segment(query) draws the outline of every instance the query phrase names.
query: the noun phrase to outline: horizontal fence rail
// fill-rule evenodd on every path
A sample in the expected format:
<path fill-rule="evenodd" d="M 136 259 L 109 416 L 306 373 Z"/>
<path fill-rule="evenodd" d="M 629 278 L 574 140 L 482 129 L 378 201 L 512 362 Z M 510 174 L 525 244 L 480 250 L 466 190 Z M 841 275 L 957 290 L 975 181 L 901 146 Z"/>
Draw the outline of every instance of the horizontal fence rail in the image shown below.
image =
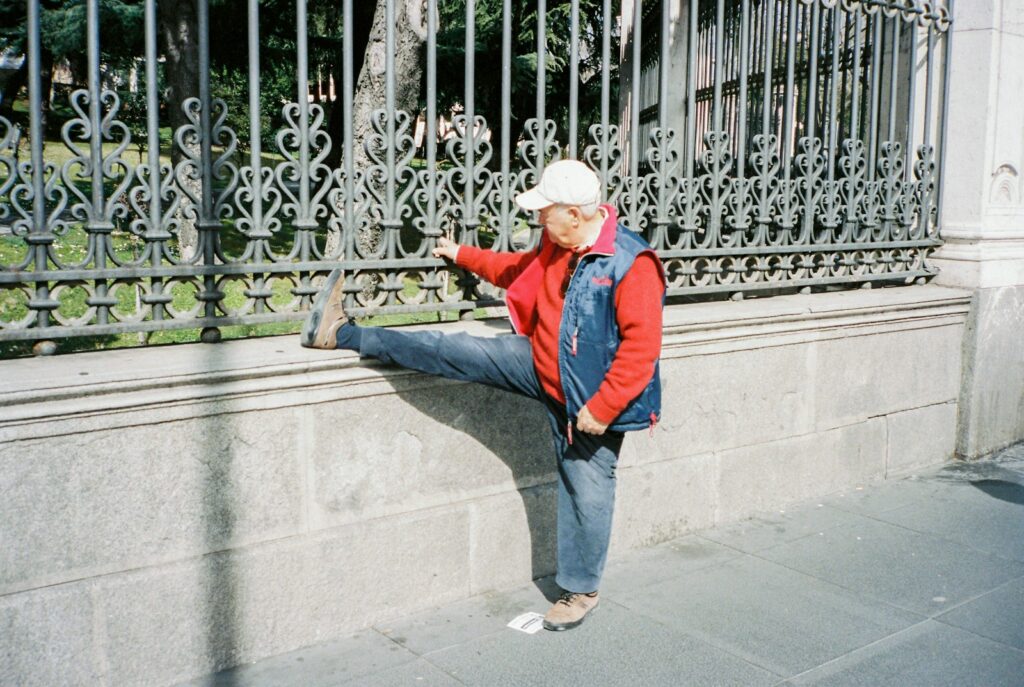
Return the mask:
<path fill-rule="evenodd" d="M 198 81 L 195 96 L 170 104 L 162 81 L 156 0 L 145 0 L 139 65 L 144 85 L 134 95 L 111 75 L 101 52 L 100 0 L 85 2 L 86 83 L 69 94 L 58 159 L 43 130 L 40 3 L 29 0 L 24 25 L 28 76 L 26 121 L 0 120 L 0 341 L 202 327 L 213 341 L 220 326 L 300 320 L 329 270 L 344 267 L 349 311 L 356 315 L 467 310 L 499 303 L 501 293 L 430 255 L 439 236 L 499 250 L 531 250 L 543 231 L 535 217 L 517 213 L 513 196 L 536 182 L 545 164 L 563 157 L 579 158 L 596 170 L 624 225 L 647 236 L 665 264 L 670 296 L 708 297 L 823 287 L 922 282 L 934 273 L 926 258 L 939 243 L 939 193 L 951 19 L 948 3 L 917 0 L 626 0 L 413 2 L 381 0 L 375 18 L 384 51 L 367 50 L 361 74 L 356 74 L 352 0 L 343 0 L 337 17 L 340 48 L 336 99 L 320 97 L 322 77 L 311 86 L 307 0 L 294 3 L 294 101 L 280 106 L 278 130 L 266 131 L 260 4 L 247 0 L 248 102 L 237 120 L 213 78 L 208 0 L 197 3 Z M 383 81 L 380 101 L 361 109 L 359 88 L 374 78 Z M 132 129 L 123 115 L 128 97 L 142 99 L 143 122 Z M 187 122 L 161 138 L 167 107 L 179 107 Z M 462 74 L 450 71 L 454 30 L 462 41 Z M 326 123 L 338 107 L 343 125 L 333 138 Z M 241 27 L 217 27 L 218 40 L 233 40 Z M 417 65 L 410 109 L 408 59 Z M 405 48 L 410 34 L 418 44 L 412 59 Z"/>

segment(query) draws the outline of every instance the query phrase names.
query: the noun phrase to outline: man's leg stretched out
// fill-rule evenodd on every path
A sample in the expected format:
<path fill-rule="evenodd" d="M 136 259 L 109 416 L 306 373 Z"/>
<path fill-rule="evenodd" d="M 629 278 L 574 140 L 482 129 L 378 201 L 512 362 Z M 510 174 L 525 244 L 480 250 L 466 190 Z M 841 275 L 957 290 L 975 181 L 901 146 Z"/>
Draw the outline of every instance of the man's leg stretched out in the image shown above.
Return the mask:
<path fill-rule="evenodd" d="M 359 326 L 349 321 L 342 307 L 344 279 L 339 270 L 333 271 L 315 302 L 300 335 L 303 346 L 328 349 L 342 348 L 407 368 L 452 379 L 481 383 L 543 401 L 550 421 L 558 467 L 557 583 L 565 591 L 545 617 L 545 628 L 559 631 L 577 626 L 598 603 L 597 592 L 608 550 L 615 489 L 615 467 L 624 435 L 610 431 L 600 436 L 579 432 L 570 440 L 566 433 L 567 417 L 565 407 L 543 392 L 535 369 L 529 339 L 523 336 L 475 337 L 462 333 L 446 335 L 429 331 L 406 331 Z"/>

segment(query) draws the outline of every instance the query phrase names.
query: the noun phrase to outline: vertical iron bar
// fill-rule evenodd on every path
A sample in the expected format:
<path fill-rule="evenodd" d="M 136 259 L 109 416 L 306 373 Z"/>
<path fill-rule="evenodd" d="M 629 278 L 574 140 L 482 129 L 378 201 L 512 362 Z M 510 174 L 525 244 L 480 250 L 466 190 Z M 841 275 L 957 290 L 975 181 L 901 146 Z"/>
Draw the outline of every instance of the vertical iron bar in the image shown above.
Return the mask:
<path fill-rule="evenodd" d="M 149 227 L 148 238 L 152 240 L 148 245 L 150 263 L 153 267 L 162 265 L 164 241 L 168 238 L 162 230 L 162 202 L 161 193 L 162 173 L 160 159 L 159 118 L 159 90 L 157 66 L 157 29 L 156 0 L 145 0 L 145 38 L 147 121 L 147 162 L 149 169 Z M 155 298 L 152 306 L 153 320 L 164 320 L 165 308 L 159 297 L 163 295 L 163 280 L 159 277 L 151 277 L 151 291 Z"/>
<path fill-rule="evenodd" d="M 837 104 L 839 96 L 839 66 L 840 36 L 841 28 L 839 18 L 840 9 L 836 6 L 833 10 L 832 19 L 831 68 L 829 82 L 830 89 L 828 113 L 827 118 L 828 128 L 826 133 L 828 142 L 828 163 L 827 176 L 830 186 L 835 180 L 835 167 L 840 129 L 839 114 Z"/>
<path fill-rule="evenodd" d="M 938 132 L 939 146 L 937 170 L 938 168 L 936 207 L 936 224 L 937 230 L 941 231 L 942 221 L 942 210 L 943 182 L 945 178 L 945 168 L 948 127 L 949 84 L 953 30 L 951 26 L 945 31 L 944 40 L 943 71 L 941 118 L 940 127 Z M 950 17 L 955 16 L 954 6 L 956 0 L 948 0 L 947 10 Z"/>
<path fill-rule="evenodd" d="M 437 0 L 428 0 L 427 9 L 426 84 L 426 167 L 425 171 L 427 200 L 425 229 L 429 232 L 426 253 L 429 256 L 436 243 L 435 233 L 440 234 L 440 224 L 437 206 L 437 179 L 438 175 L 436 163 L 437 88 L 436 84 L 437 76 L 436 56 L 437 42 Z M 437 274 L 439 270 L 435 267 L 432 282 L 440 284 L 439 292 L 431 292 L 431 297 L 440 302 L 446 299 L 449 280 L 447 271 L 439 280 Z M 503 151 L 503 165 L 507 163 L 507 151 Z M 503 207 L 503 217 L 507 216 L 507 209 Z"/>
<path fill-rule="evenodd" d="M 254 235 L 262 238 L 256 240 L 253 253 L 253 260 L 258 262 L 264 259 L 264 244 L 262 239 L 263 221 L 263 189 L 261 149 L 260 93 L 259 36 L 259 7 L 258 0 L 248 0 L 247 29 L 248 51 L 250 160 L 252 179 L 252 228 Z M 257 312 L 263 301 L 257 299 Z"/>
<path fill-rule="evenodd" d="M 669 59 L 670 5 L 668 0 L 661 0 L 662 9 L 660 27 L 659 71 L 658 120 L 659 126 L 663 129 L 668 130 L 668 73 Z"/>
<path fill-rule="evenodd" d="M 926 70 L 925 97 L 925 103 L 923 127 L 923 145 L 928 146 L 931 142 L 932 103 L 934 95 L 933 85 L 934 73 L 935 32 L 933 24 L 928 24 L 927 29 Z"/>
<path fill-rule="evenodd" d="M 475 140 L 474 65 L 475 59 L 475 0 L 467 0 L 465 12 L 464 77 L 465 136 L 466 172 L 463 203 L 464 232 L 463 241 L 472 233 L 475 244 L 475 232 L 476 220 L 474 206 Z"/>
<path fill-rule="evenodd" d="M 767 8 L 764 16 L 765 30 L 764 63 L 762 105 L 763 109 L 762 134 L 765 139 L 765 145 L 767 146 L 768 138 L 771 133 L 772 105 L 774 90 L 772 83 L 772 79 L 774 48 L 774 19 L 775 15 L 774 8 Z M 764 194 L 767 190 L 762 186 L 762 202 L 764 202 Z"/>
<path fill-rule="evenodd" d="M 513 248 L 512 235 L 512 226 L 508 220 L 510 212 L 510 158 L 509 149 L 511 138 L 511 81 L 512 77 L 511 62 L 511 31 L 512 13 L 511 0 L 503 0 L 501 91 L 501 203 L 502 248 L 508 250 Z"/>
<path fill-rule="evenodd" d="M 200 217 L 198 224 L 201 260 L 204 265 L 215 265 L 218 250 L 220 222 L 215 215 L 214 201 L 211 112 L 209 30 L 209 0 L 198 0 L 197 29 L 199 40 L 198 58 L 199 72 L 201 187 L 202 191 Z M 212 319 L 217 316 L 217 306 L 220 296 L 215 275 L 206 275 L 203 280 L 202 298 L 204 302 L 203 317 Z M 219 332 L 214 328 L 206 328 L 203 332 L 205 341 L 219 341 Z"/>
<path fill-rule="evenodd" d="M 780 158 L 783 166 L 784 176 L 787 183 L 790 179 L 790 168 L 791 146 L 794 133 L 791 130 L 793 123 L 794 76 L 795 68 L 796 34 L 796 0 L 790 0 L 787 15 L 786 75 L 786 81 L 784 93 L 782 133 L 781 141 L 782 147 Z"/>
<path fill-rule="evenodd" d="M 29 122 L 32 174 L 32 224 L 30 234 L 35 241 L 30 243 L 33 256 L 33 268 L 38 271 L 46 270 L 48 263 L 48 247 L 52 241 L 45 205 L 45 162 L 43 156 L 42 105 L 41 94 L 40 0 L 28 0 L 27 22 L 28 56 L 28 84 L 30 115 Z M 49 282 L 35 282 L 35 299 L 42 303 L 50 300 Z M 50 325 L 50 310 L 41 307 L 36 314 L 36 326 L 42 328 Z"/>
<path fill-rule="evenodd" d="M 502 148 L 501 163 L 501 172 L 503 179 L 503 189 L 507 189 L 510 164 L 509 149 L 510 139 L 511 79 L 511 24 L 512 16 L 511 0 L 503 0 L 502 46 L 501 89 L 501 144 Z M 503 191 L 503 201 L 507 200 L 507 193 Z"/>
<path fill-rule="evenodd" d="M 697 67 L 698 17 L 698 0 L 689 0 L 688 36 L 687 45 L 688 49 L 687 70 L 687 94 L 686 133 L 684 143 L 684 156 L 686 167 L 685 173 L 689 184 L 695 184 L 694 175 L 694 170 L 698 147 L 696 139 L 696 89 Z M 687 215 L 692 217 L 692 193 L 687 193 L 688 201 Z"/>
<path fill-rule="evenodd" d="M 805 127 L 806 135 L 809 140 L 813 140 L 817 134 L 817 103 L 818 81 L 818 56 L 820 44 L 820 6 L 816 1 L 810 11 L 810 22 L 811 26 L 808 44 L 809 71 L 807 79 L 807 93 L 805 117 L 806 122 Z"/>
<path fill-rule="evenodd" d="M 897 105 L 898 83 L 899 55 L 900 21 L 899 14 L 891 19 L 892 36 L 889 93 L 888 132 L 887 140 L 891 142 L 895 141 L 895 129 Z"/>
<path fill-rule="evenodd" d="M 546 115 L 545 111 L 546 91 L 546 0 L 538 0 L 537 17 L 537 40 L 536 44 L 537 60 L 536 85 L 536 116 L 538 128 L 538 137 L 536 169 L 539 176 L 545 165 L 545 149 Z"/>
<path fill-rule="evenodd" d="M 878 131 L 880 127 L 879 116 L 879 106 L 881 66 L 882 18 L 878 13 L 871 18 L 873 31 L 872 46 L 873 50 L 870 79 L 870 112 L 868 158 L 868 172 L 871 179 L 875 179 L 876 173 L 875 165 L 878 141 Z"/>
<path fill-rule="evenodd" d="M 669 223 L 668 202 L 667 196 L 669 180 L 668 175 L 669 133 L 668 110 L 668 77 L 669 55 L 670 8 L 668 0 L 661 0 L 661 17 L 660 22 L 658 80 L 658 127 L 661 131 L 661 144 L 665 153 L 660 162 L 662 168 L 666 173 L 657 185 L 657 194 L 653 228 L 650 237 L 652 246 L 656 249 L 667 247 L 668 239 L 666 234 Z"/>
<path fill-rule="evenodd" d="M 87 48 L 90 136 L 91 183 L 91 208 L 86 226 L 89 248 L 96 269 L 105 269 L 112 225 L 107 218 L 103 184 L 104 172 L 102 143 L 103 139 L 101 103 L 102 94 L 100 58 L 99 17 L 99 0 L 87 0 Z M 95 282 L 96 297 L 101 303 L 97 307 L 97 324 L 108 324 L 109 306 L 102 303 L 107 298 L 107 281 L 98 278 Z"/>
<path fill-rule="evenodd" d="M 637 181 L 640 155 L 639 144 L 640 87 L 642 51 L 641 46 L 642 0 L 635 0 L 632 33 L 632 74 L 630 108 L 630 172 L 631 182 L 636 188 L 640 187 Z M 636 217 L 637 193 L 632 193 L 631 197 L 634 205 L 631 214 Z"/>
<path fill-rule="evenodd" d="M 578 71 L 579 49 L 579 0 L 572 0 L 570 7 L 570 61 L 569 108 L 569 140 L 568 144 L 569 158 L 577 159 L 578 117 L 578 88 L 579 76 Z"/>
<path fill-rule="evenodd" d="M 395 177 L 397 176 L 396 163 L 396 136 L 395 123 L 396 119 L 395 86 L 395 11 L 394 0 L 385 0 L 385 76 L 386 166 L 384 228 L 386 238 L 385 255 L 389 260 L 396 257 L 397 228 L 391 224 L 397 220 Z M 388 292 L 388 301 L 392 302 L 395 297 L 395 292 Z"/>
<path fill-rule="evenodd" d="M 916 22 L 911 20 L 908 24 L 908 34 L 910 45 L 908 60 L 908 76 L 909 80 L 907 102 L 906 164 L 904 169 L 905 179 L 909 181 L 912 175 L 914 154 L 914 133 L 917 59 L 917 37 Z"/>
<path fill-rule="evenodd" d="M 736 173 L 741 182 L 739 188 L 742 188 L 742 181 L 745 175 L 747 100 L 748 55 L 749 47 L 750 0 L 741 0 L 740 56 L 739 73 L 739 94 L 737 132 L 737 162 Z"/>
<path fill-rule="evenodd" d="M 816 139 L 817 134 L 818 55 L 820 46 L 820 6 L 816 1 L 810 11 L 810 33 L 808 43 L 809 72 L 807 78 L 807 92 L 805 116 L 805 138 L 807 142 L 808 167 L 807 172 L 809 176 L 805 181 L 806 192 L 802 232 L 800 237 L 802 241 L 809 241 L 816 211 L 814 199 L 817 185 L 816 173 L 817 155 Z"/>
<path fill-rule="evenodd" d="M 854 139 L 861 139 L 859 128 L 859 118 L 860 111 L 859 94 L 861 62 L 861 13 L 855 10 L 854 17 L 854 40 L 853 75 L 850 82 L 851 94 L 851 105 L 850 109 L 851 123 L 848 137 Z"/>
<path fill-rule="evenodd" d="M 934 58 L 935 40 L 933 23 L 928 23 L 927 29 L 926 68 L 924 118 L 922 136 L 922 150 L 932 155 L 931 146 L 931 129 L 933 89 L 934 69 Z M 923 204 L 920 211 L 918 223 L 919 237 L 923 238 L 927 235 L 928 221 L 931 209 L 930 205 L 932 194 L 922 191 Z M 934 182 L 934 176 L 931 180 Z"/>
<path fill-rule="evenodd" d="M 354 198 L 355 190 L 353 148 L 353 93 L 354 89 L 353 72 L 353 37 L 352 0 L 343 0 L 342 93 L 343 123 L 343 147 L 345 184 L 344 205 L 345 220 L 343 227 L 344 254 L 347 261 L 353 259 L 355 250 L 355 215 Z"/>
<path fill-rule="evenodd" d="M 198 0 L 197 31 L 199 35 L 198 61 L 199 67 L 200 133 L 200 144 L 202 188 L 202 201 L 201 222 L 206 224 L 204 235 L 212 231 L 210 224 L 214 221 L 213 196 L 211 112 L 209 32 L 209 11 L 208 0 Z M 213 264 L 214 256 L 211 251 L 208 255 L 204 246 L 204 264 Z M 214 317 L 213 303 L 207 302 L 207 317 Z M 212 281 L 208 290 L 213 290 Z"/>
<path fill-rule="evenodd" d="M 721 143 L 725 143 L 722 139 L 725 134 L 723 130 L 722 91 L 725 28 L 724 11 L 725 0 L 717 0 L 714 39 L 713 62 L 714 60 L 713 76 L 712 135 Z M 715 154 L 711 157 L 714 161 L 714 177 L 712 186 L 711 212 L 707 239 L 710 245 L 714 245 L 717 241 L 721 222 L 721 193 L 720 182 L 722 175 L 721 168 L 722 164 L 721 155 Z"/>
<path fill-rule="evenodd" d="M 437 0 L 428 0 L 427 39 L 427 59 L 426 150 L 427 156 L 426 165 L 428 185 L 427 200 L 428 228 L 434 229 L 438 223 L 436 202 L 436 156 L 437 94 L 436 89 L 437 69 L 436 60 L 437 38 Z M 503 164 L 507 166 L 507 150 L 504 151 Z M 507 135 L 507 126 L 502 132 Z M 506 144 L 502 149 L 508 149 Z"/>
<path fill-rule="evenodd" d="M 312 216 L 310 205 L 310 158 L 309 135 L 309 102 L 307 24 L 307 0 L 296 0 L 296 36 L 297 62 L 296 69 L 299 118 L 299 193 L 300 210 L 295 217 L 305 219 Z M 301 250 L 302 260 L 308 260 L 308 245 L 305 239 L 304 232 L 300 232 Z"/>
<path fill-rule="evenodd" d="M 90 242 L 92 241 L 94 222 L 104 215 L 101 113 L 101 88 L 99 30 L 99 0 L 87 0 L 87 53 L 90 135 L 91 197 L 92 206 L 89 226 Z M 96 247 L 96 267 L 103 269 L 104 256 L 101 247 Z"/>
<path fill-rule="evenodd" d="M 609 156 L 610 97 L 610 54 L 611 32 L 611 0 L 604 0 L 603 9 L 601 73 L 601 157 L 602 202 L 607 199 L 607 187 L 609 172 L 608 166 Z"/>
<path fill-rule="evenodd" d="M 723 51 L 724 35 L 724 0 L 717 0 L 714 42 L 713 73 L 713 105 L 712 109 L 713 115 L 712 131 L 721 133 L 723 120 L 722 105 Z"/>

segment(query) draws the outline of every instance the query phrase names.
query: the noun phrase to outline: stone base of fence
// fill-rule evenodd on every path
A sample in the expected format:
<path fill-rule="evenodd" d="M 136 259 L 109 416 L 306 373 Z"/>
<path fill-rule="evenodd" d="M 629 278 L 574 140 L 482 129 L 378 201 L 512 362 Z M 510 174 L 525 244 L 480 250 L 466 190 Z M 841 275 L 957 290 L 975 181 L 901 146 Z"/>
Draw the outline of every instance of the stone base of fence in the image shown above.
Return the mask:
<path fill-rule="evenodd" d="M 361 361 L 348 352 L 307 352 L 289 337 L 0 362 L 0 551 L 0 684 L 164 685 L 349 633 L 376 622 L 492 589 L 516 586 L 553 571 L 555 489 L 548 428 L 538 406 L 489 388 L 453 383 Z M 669 307 L 667 311 L 662 364 L 666 407 L 656 431 L 630 434 L 622 456 L 612 555 L 705 527 L 949 459 L 955 451 L 961 351 L 971 292 L 927 286 Z M 503 321 L 445 324 L 445 328 L 499 336 L 508 330 Z"/>

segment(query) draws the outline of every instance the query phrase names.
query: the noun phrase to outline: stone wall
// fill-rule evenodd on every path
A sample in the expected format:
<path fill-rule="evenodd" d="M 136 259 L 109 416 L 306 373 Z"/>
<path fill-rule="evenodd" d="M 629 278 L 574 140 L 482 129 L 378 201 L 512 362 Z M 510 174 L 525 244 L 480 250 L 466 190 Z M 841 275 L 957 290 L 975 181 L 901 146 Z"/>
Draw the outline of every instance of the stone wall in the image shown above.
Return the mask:
<path fill-rule="evenodd" d="M 935 283 L 974 291 L 972 311 L 964 346 L 957 452 L 961 458 L 978 459 L 1024 439 L 1024 356 L 1020 352 L 1024 331 L 1024 125 L 1024 0 L 972 0 L 956 2 L 953 29 L 948 116 L 948 146 L 945 153 L 941 232 L 944 243 L 929 262 L 940 269 Z"/>
<path fill-rule="evenodd" d="M 0 684 L 163 685 L 325 640 L 413 611 L 493 589 L 520 585 L 554 570 L 554 476 L 547 424 L 538 406 L 505 393 L 362 362 L 350 353 L 305 351 L 290 337 L 1 362 L 0 371 Z M 622 455 L 612 555 L 785 504 L 944 461 L 954 453 L 968 291 L 926 286 L 669 307 L 663 349 L 664 419 L 655 431 L 630 434 Z M 482 335 L 504 335 L 503 321 L 451 324 Z"/>

